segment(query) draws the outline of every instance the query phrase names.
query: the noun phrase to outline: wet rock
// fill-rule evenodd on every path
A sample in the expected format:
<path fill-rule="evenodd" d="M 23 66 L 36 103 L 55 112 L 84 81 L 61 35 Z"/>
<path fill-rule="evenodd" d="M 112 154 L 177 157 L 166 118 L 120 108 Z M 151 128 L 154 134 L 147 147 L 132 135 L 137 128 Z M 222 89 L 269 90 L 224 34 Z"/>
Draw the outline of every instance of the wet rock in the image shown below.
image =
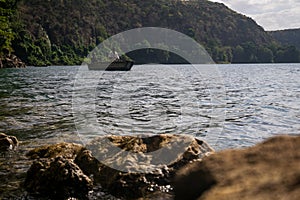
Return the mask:
<path fill-rule="evenodd" d="M 62 184 L 64 180 L 56 179 L 57 171 L 68 171 L 68 168 L 63 170 L 64 166 L 78 166 L 75 171 L 80 169 L 83 173 L 93 181 L 95 185 L 99 184 L 112 195 L 128 199 L 155 196 L 155 199 L 162 199 L 172 196 L 172 187 L 171 182 L 176 172 L 189 163 L 203 158 L 214 151 L 204 142 L 188 136 L 165 134 L 148 137 L 128 136 L 112 136 L 114 135 L 100 137 L 94 140 L 84 148 L 80 145 L 65 143 L 44 146 L 31 151 L 26 155 L 33 159 L 38 159 L 28 172 L 26 180 L 28 191 L 46 194 L 50 194 L 49 185 L 57 186 Z M 73 190 L 78 181 L 67 177 L 68 183 L 65 189 L 51 187 L 51 191 L 56 191 L 63 196 L 68 196 Z M 82 178 L 85 184 L 88 182 L 86 178 Z M 58 164 L 67 162 L 68 164 Z M 58 167 L 49 167 L 53 165 Z M 88 188 L 87 185 L 82 188 Z"/>
<path fill-rule="evenodd" d="M 26 189 L 31 193 L 41 194 L 43 196 L 47 196 L 53 199 L 66 199 L 70 197 L 78 198 L 83 199 L 87 198 L 88 192 L 92 189 L 93 183 L 91 179 L 83 173 L 81 169 L 69 159 L 67 159 L 61 156 L 47 160 L 41 160 L 34 162 L 30 168 L 27 173 L 26 179 L 24 184 Z"/>
<path fill-rule="evenodd" d="M 300 198 L 300 136 L 279 136 L 266 141 L 253 147 L 239 150 L 228 150 L 216 153 L 200 161 L 194 162 L 178 172 L 178 175 L 175 182 L 175 199 L 223 200 L 228 199 L 235 200 L 242 199 L 249 200 L 256 199 L 260 200 L 283 199 L 296 200 Z"/>
<path fill-rule="evenodd" d="M 113 136 L 115 135 L 100 137 L 90 143 L 85 147 L 99 160 L 106 165 L 110 166 L 120 171 L 133 172 L 151 172 L 163 167 L 167 166 L 175 168 L 179 168 L 184 165 L 196 159 L 200 159 L 208 155 L 213 152 L 213 149 L 206 143 L 190 136 L 184 135 L 160 134 L 162 135 L 148 136 Z"/>
<path fill-rule="evenodd" d="M 159 192 L 166 193 L 172 193 L 171 181 L 174 177 L 175 172 L 189 163 L 200 159 L 208 155 L 214 151 L 204 142 L 189 136 L 165 134 L 149 137 L 119 136 L 107 136 L 101 137 L 93 141 L 86 147 L 89 150 L 79 154 L 75 161 L 82 169 L 85 173 L 89 174 L 93 173 L 94 180 L 98 182 L 112 194 L 119 197 L 136 198 Z M 91 173 L 90 169 L 93 169 Z"/>
<path fill-rule="evenodd" d="M 85 174 L 89 175 L 93 175 L 100 172 L 99 171 L 105 166 L 96 159 L 91 153 L 91 151 L 84 149 L 82 149 L 77 155 L 75 158 L 74 162 L 82 169 Z"/>
<path fill-rule="evenodd" d="M 0 68 L 24 68 L 26 67 L 25 63 L 21 61 L 21 59 L 17 57 L 17 56 L 13 54 L 9 54 L 2 58 L 0 58 Z"/>
<path fill-rule="evenodd" d="M 84 149 L 85 149 L 82 145 L 71 143 L 67 143 L 63 142 L 63 143 L 47 145 L 40 147 L 34 149 L 30 151 L 26 154 L 27 157 L 31 159 L 35 159 L 48 158 L 46 159 L 54 158 L 60 156 L 65 157 L 63 158 L 74 159 L 77 155 L 78 153 Z"/>
<path fill-rule="evenodd" d="M 9 136 L 3 133 L 0 133 L 0 151 L 13 150 L 17 148 L 19 144 L 19 143 L 16 137 L 14 136 Z"/>
<path fill-rule="evenodd" d="M 82 145 L 71 143 L 61 143 L 57 144 L 47 145 L 40 147 L 36 148 L 28 152 L 26 155 L 29 158 L 35 160 L 29 170 L 28 170 L 24 186 L 29 193 L 39 194 L 42 196 L 49 196 L 54 199 L 62 199 L 70 197 L 75 197 L 86 198 L 87 194 L 92 188 L 92 180 L 82 172 L 82 170 L 73 162 L 78 153 L 85 149 Z"/>

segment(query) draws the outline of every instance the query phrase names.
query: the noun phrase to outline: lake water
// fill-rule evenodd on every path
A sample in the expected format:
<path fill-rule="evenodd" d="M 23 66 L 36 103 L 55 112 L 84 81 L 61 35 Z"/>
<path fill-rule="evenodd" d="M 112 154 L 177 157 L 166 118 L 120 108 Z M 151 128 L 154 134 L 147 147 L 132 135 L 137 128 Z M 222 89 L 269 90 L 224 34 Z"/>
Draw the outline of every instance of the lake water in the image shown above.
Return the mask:
<path fill-rule="evenodd" d="M 69 142 L 86 142 L 95 137 L 107 134 L 155 134 L 166 133 L 187 134 L 195 136 L 205 140 L 216 150 L 251 146 L 269 137 L 280 134 L 299 134 L 300 128 L 300 64 L 245 64 L 243 65 L 215 65 L 212 70 L 207 66 L 200 65 L 192 66 L 162 66 L 156 65 L 134 66 L 130 72 L 118 72 L 86 71 L 84 67 L 75 66 L 65 67 L 52 66 L 46 68 L 0 69 L 0 131 L 17 137 L 21 142 L 19 150 L 12 155 L 2 155 L 0 162 L 1 190 L 13 191 L 18 181 L 24 178 L 24 173 L 29 167 L 24 160 L 24 152 L 36 146 L 64 141 Z"/>

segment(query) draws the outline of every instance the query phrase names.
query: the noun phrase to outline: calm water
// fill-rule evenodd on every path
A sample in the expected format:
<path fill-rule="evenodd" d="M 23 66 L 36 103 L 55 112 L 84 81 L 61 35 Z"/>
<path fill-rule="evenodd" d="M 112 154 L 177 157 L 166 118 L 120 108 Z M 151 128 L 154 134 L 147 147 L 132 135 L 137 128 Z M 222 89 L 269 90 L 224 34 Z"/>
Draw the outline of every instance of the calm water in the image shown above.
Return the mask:
<path fill-rule="evenodd" d="M 271 136 L 279 134 L 299 134 L 300 126 L 300 64 L 254 64 L 250 65 L 216 65 L 218 70 L 207 73 L 207 66 L 159 66 L 155 65 L 135 66 L 128 72 L 91 72 L 83 70 L 79 67 L 58 67 L 15 69 L 6 69 L 0 70 L 0 132 L 17 136 L 22 143 L 17 153 L 10 155 L 2 155 L 0 162 L 0 186 L 14 189 L 18 180 L 24 178 L 22 172 L 26 171 L 28 167 L 24 161 L 24 152 L 34 147 L 45 144 L 64 141 L 71 142 L 86 142 L 90 139 L 99 135 L 110 134 L 153 134 L 166 133 L 189 134 L 206 140 L 217 150 L 240 147 L 250 146 Z M 10 177 L 9 174 L 18 174 Z M 16 167 L 6 167 L 12 165 Z"/>

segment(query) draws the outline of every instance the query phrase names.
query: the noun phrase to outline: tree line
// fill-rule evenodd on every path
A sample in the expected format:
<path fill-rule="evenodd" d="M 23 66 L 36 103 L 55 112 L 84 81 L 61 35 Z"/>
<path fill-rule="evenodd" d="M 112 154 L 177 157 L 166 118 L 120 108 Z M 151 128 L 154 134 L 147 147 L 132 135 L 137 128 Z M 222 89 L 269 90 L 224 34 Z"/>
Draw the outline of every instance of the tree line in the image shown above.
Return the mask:
<path fill-rule="evenodd" d="M 29 65 L 79 65 L 92 49 L 110 36 L 133 28 L 154 26 L 168 28 L 176 30 L 189 36 L 202 45 L 217 63 L 257 63 L 280 62 L 300 62 L 299 50 L 293 46 L 280 44 L 270 34 L 266 32 L 251 19 L 231 10 L 222 4 L 210 2 L 205 0 L 197 1 L 162 0 L 145 1 L 135 0 L 66 0 L 56 1 L 34 0 L 0 0 L 0 44 L 1 50 L 0 55 L 13 52 Z M 186 62 L 185 60 L 169 52 L 162 52 L 152 49 L 141 50 L 127 54 L 139 62 L 150 62 L 151 59 L 161 63 L 173 63 Z"/>

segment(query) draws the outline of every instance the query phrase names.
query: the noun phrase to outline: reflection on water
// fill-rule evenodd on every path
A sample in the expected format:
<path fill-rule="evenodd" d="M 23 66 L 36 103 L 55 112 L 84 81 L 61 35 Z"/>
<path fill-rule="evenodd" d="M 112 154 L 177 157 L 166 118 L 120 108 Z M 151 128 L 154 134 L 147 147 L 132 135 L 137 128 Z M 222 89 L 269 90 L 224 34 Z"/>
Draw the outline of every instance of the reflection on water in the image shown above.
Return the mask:
<path fill-rule="evenodd" d="M 80 136 L 82 140 L 105 134 L 151 134 L 166 133 L 189 134 L 205 139 L 217 150 L 228 148 L 250 146 L 270 136 L 280 134 L 299 134 L 300 126 L 300 64 L 295 64 L 267 65 L 218 65 L 221 78 L 217 75 L 209 77 L 200 69 L 187 66 L 134 66 L 130 72 L 88 72 L 89 78 L 79 79 L 78 74 L 79 67 L 53 67 L 43 68 L 9 69 L 0 70 L 0 131 L 17 136 L 21 142 L 20 150 L 12 155 L 1 155 L 0 162 L 0 174 L 1 182 L 0 187 L 9 190 L 22 179 L 28 166 L 23 153 L 29 149 L 40 145 L 62 141 L 81 142 Z"/>

